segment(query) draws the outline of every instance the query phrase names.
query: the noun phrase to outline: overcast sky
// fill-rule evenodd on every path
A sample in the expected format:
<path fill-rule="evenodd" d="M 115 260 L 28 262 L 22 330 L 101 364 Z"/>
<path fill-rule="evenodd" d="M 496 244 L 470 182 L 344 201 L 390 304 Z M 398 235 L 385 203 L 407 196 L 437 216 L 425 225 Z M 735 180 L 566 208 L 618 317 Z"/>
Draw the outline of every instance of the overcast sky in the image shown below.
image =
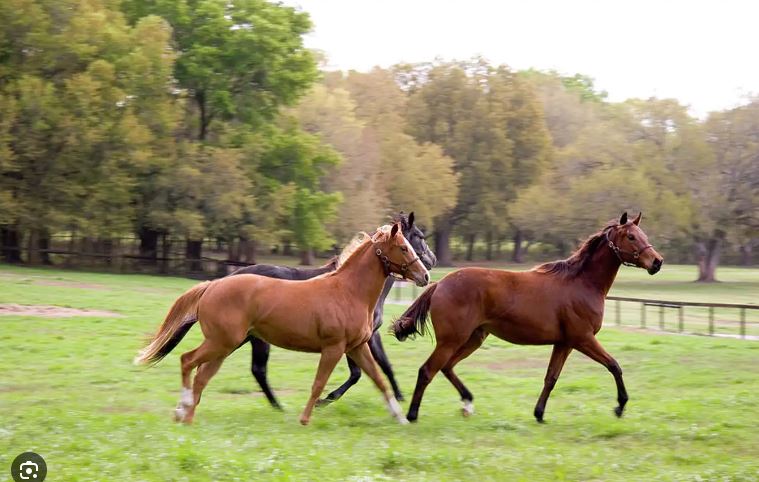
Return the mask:
<path fill-rule="evenodd" d="M 554 69 L 566 74 L 583 73 L 594 78 L 599 88 L 608 91 L 611 100 L 617 101 L 632 97 L 673 97 L 691 106 L 692 112 L 701 116 L 710 111 L 732 107 L 743 102 L 748 94 L 759 93 L 759 2 L 731 0 L 712 2 L 662 0 L 622 1 L 581 0 L 467 1 L 423 0 L 285 0 L 286 4 L 297 6 L 310 14 L 315 26 L 314 32 L 307 37 L 307 45 L 325 52 L 329 59 L 329 68 L 367 70 L 376 65 L 386 67 L 399 62 L 429 61 L 435 58 L 464 59 L 480 54 L 494 63 L 504 63 L 514 68 Z"/>

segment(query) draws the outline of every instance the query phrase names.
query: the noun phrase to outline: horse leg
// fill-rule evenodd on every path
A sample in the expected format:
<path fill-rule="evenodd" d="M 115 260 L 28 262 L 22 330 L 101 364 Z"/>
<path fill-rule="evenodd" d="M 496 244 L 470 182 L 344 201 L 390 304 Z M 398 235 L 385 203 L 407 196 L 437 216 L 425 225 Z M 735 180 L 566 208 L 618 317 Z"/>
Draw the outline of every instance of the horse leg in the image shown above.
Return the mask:
<path fill-rule="evenodd" d="M 379 332 L 374 331 L 368 343 L 372 356 L 388 379 L 389 382 L 395 395 L 396 400 L 403 402 L 404 398 L 400 391 L 394 376 L 392 368 L 383 346 Z"/>
<path fill-rule="evenodd" d="M 185 353 L 180 357 L 182 378 L 182 390 L 180 400 L 175 410 L 175 420 L 178 422 L 191 422 L 191 416 L 188 421 L 188 416 L 192 410 L 194 414 L 194 400 L 193 389 L 190 385 L 191 374 L 193 370 L 206 362 L 219 356 L 218 349 L 214 348 L 213 344 L 206 339 L 197 348 Z"/>
<path fill-rule="evenodd" d="M 577 344 L 574 348 L 581 352 L 590 358 L 603 365 L 610 371 L 614 378 L 616 383 L 618 396 L 618 405 L 614 410 L 617 417 L 621 417 L 623 413 L 626 404 L 629 399 L 624 384 L 622 376 L 622 371 L 618 363 L 612 356 L 607 353 L 594 336 L 593 336 Z"/>
<path fill-rule="evenodd" d="M 316 406 L 325 406 L 342 397 L 347 390 L 358 382 L 361 376 L 361 370 L 357 364 L 349 357 L 347 360 L 349 368 L 349 378 L 339 387 L 327 395 L 326 398 L 317 400 Z"/>
<path fill-rule="evenodd" d="M 323 348 L 314 382 L 312 386 L 311 395 L 300 417 L 300 423 L 305 426 L 309 423 L 312 411 L 328 380 L 337 363 L 338 363 L 344 352 L 344 344 L 339 344 Z"/>
<path fill-rule="evenodd" d="M 453 385 L 459 393 L 463 402 L 462 411 L 463 416 L 467 417 L 474 413 L 473 398 L 472 394 L 458 377 L 453 370 L 456 364 L 469 356 L 481 346 L 488 334 L 483 328 L 478 328 L 470 337 L 467 341 L 452 357 L 441 370 L 446 377 Z"/>
<path fill-rule="evenodd" d="M 282 408 L 272 391 L 268 383 L 267 374 L 267 366 L 270 350 L 270 344 L 258 338 L 251 336 L 249 340 L 251 344 L 252 352 L 251 372 L 258 383 L 270 404 L 274 409 L 282 410 Z"/>
<path fill-rule="evenodd" d="M 359 366 L 372 380 L 380 391 L 384 396 L 388 408 L 392 415 L 402 424 L 408 423 L 408 420 L 403 416 L 401 408 L 392 392 L 388 390 L 380 374 L 376 363 L 367 342 L 360 345 L 349 352 L 348 356 L 356 362 Z"/>
<path fill-rule="evenodd" d="M 562 344 L 555 344 L 552 353 L 544 381 L 544 386 L 534 410 L 534 416 L 539 423 L 543 423 L 543 416 L 546 404 L 550 394 L 556 384 L 565 362 L 572 350 L 572 347 Z"/>
<path fill-rule="evenodd" d="M 432 353 L 425 363 L 420 368 L 418 374 L 417 382 L 408 413 L 406 418 L 411 422 L 417 421 L 418 416 L 418 412 L 425 389 L 439 370 L 443 367 L 462 344 L 463 343 L 457 340 L 455 341 L 439 341 Z"/>
<path fill-rule="evenodd" d="M 225 354 L 201 364 L 198 368 L 193 384 L 193 405 L 188 409 L 187 414 L 184 420 L 184 423 L 191 424 L 194 417 L 195 410 L 200 401 L 202 393 L 210 380 L 219 370 L 226 356 Z"/>

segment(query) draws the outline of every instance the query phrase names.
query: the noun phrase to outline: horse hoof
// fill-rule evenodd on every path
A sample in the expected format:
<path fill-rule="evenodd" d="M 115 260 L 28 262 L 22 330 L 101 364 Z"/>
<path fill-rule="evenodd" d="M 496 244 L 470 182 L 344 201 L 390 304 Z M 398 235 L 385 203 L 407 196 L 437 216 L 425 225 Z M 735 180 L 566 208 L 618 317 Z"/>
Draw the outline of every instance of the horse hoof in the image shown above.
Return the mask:
<path fill-rule="evenodd" d="M 177 407 L 174 412 L 174 421 L 178 423 L 184 421 L 186 414 L 186 410 L 182 407 Z"/>
<path fill-rule="evenodd" d="M 461 410 L 462 410 L 462 414 L 464 417 L 468 417 L 473 415 L 474 413 L 474 406 L 472 402 L 470 401 L 465 401 Z"/>
<path fill-rule="evenodd" d="M 408 419 L 404 417 L 400 416 L 402 417 L 398 418 L 398 421 L 400 425 L 406 425 L 410 423 Z"/>
<path fill-rule="evenodd" d="M 301 417 L 300 420 L 299 419 L 301 425 L 306 426 L 309 424 L 310 420 L 309 418 L 305 418 Z"/>
<path fill-rule="evenodd" d="M 399 392 L 395 397 L 397 401 L 405 401 L 405 399 Z"/>
<path fill-rule="evenodd" d="M 334 400 L 327 398 L 323 399 L 318 399 L 315 404 L 316 407 L 323 407 L 328 405 L 332 403 Z"/>
<path fill-rule="evenodd" d="M 622 417 L 624 408 L 619 406 L 617 407 L 615 407 L 614 412 L 617 417 L 620 418 Z"/>

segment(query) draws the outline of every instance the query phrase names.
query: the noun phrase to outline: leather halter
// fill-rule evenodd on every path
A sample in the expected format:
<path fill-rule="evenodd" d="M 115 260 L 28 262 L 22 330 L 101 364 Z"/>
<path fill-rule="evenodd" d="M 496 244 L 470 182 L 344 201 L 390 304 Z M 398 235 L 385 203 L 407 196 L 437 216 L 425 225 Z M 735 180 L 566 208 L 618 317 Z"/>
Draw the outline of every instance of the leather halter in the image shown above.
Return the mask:
<path fill-rule="evenodd" d="M 412 261 L 400 264 L 390 260 L 388 256 L 384 254 L 380 248 L 376 248 L 375 253 L 379 258 L 384 270 L 386 276 L 392 276 L 397 279 L 406 279 L 406 273 L 413 264 L 420 261 L 420 257 L 414 251 L 415 257 Z M 393 267 L 398 271 L 391 271 Z M 397 273 L 400 277 L 393 276 Z"/>
<path fill-rule="evenodd" d="M 612 250 L 623 265 L 628 266 L 643 268 L 636 263 L 641 255 L 648 249 L 653 248 L 651 244 L 646 245 L 642 250 L 638 251 L 629 252 L 623 251 L 610 239 L 609 234 L 611 229 L 606 232 L 606 240 L 608 241 L 608 245 Z M 631 262 L 625 261 L 622 257 L 623 254 L 632 256 L 632 257 L 635 262 Z"/>

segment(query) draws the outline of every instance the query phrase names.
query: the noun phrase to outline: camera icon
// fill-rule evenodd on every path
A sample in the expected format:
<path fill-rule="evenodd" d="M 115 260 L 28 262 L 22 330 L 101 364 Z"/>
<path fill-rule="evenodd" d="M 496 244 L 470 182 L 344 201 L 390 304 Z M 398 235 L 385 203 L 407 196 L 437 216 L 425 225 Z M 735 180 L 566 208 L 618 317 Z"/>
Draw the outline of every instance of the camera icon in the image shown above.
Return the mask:
<path fill-rule="evenodd" d="M 38 477 L 39 467 L 37 463 L 31 461 L 27 461 L 20 464 L 19 469 L 20 471 L 19 476 L 21 479 L 28 480 L 35 479 Z"/>
<path fill-rule="evenodd" d="M 43 482 L 47 474 L 47 466 L 45 460 L 38 454 L 34 452 L 24 452 L 16 457 L 11 466 L 11 473 L 12 477 L 15 482 Z"/>

